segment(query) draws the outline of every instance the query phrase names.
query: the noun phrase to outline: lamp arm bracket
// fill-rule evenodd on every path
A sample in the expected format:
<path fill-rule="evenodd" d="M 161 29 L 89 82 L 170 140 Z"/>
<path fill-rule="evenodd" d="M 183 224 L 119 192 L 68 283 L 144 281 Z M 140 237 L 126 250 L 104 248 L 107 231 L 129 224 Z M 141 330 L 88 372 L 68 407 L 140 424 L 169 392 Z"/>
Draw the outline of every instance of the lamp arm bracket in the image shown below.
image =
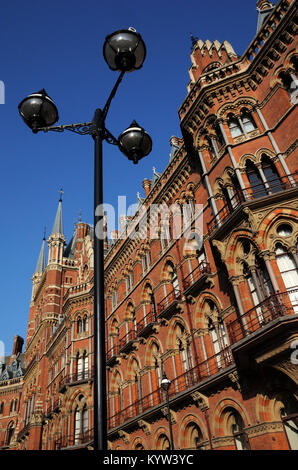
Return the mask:
<path fill-rule="evenodd" d="M 46 132 L 50 131 L 59 132 L 64 132 L 65 130 L 76 133 L 81 135 L 85 135 L 92 134 L 93 128 L 93 122 L 86 122 L 84 123 L 72 124 L 56 126 L 45 127 L 36 129 L 37 132 L 41 131 Z"/>

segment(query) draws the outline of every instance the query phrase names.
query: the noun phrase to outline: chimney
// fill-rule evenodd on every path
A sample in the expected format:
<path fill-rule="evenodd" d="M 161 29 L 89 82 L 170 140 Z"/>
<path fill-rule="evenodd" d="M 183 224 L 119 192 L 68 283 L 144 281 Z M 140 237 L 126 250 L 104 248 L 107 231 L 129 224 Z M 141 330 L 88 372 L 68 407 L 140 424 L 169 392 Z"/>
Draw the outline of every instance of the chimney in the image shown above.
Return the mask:
<path fill-rule="evenodd" d="M 14 336 L 13 350 L 12 355 L 18 356 L 17 355 L 21 354 L 24 341 L 25 340 L 21 337 L 17 335 Z"/>
<path fill-rule="evenodd" d="M 152 182 L 152 181 L 148 179 L 144 179 L 144 180 L 142 184 L 145 191 L 145 197 L 147 197 L 147 196 L 151 190 Z"/>

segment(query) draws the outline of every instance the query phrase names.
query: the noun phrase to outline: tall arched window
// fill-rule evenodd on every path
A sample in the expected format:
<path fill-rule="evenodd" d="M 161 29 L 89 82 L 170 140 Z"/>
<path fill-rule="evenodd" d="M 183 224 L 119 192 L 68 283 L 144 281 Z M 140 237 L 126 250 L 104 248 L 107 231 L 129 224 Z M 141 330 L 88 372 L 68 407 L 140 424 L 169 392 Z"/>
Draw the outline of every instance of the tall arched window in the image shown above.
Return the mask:
<path fill-rule="evenodd" d="M 228 117 L 228 127 L 229 127 L 232 138 L 235 138 L 241 135 L 242 134 L 242 130 L 239 122 L 237 118 L 234 114 L 229 114 Z"/>
<path fill-rule="evenodd" d="M 86 402 L 84 403 L 85 399 L 83 395 L 80 395 L 78 399 L 78 403 L 75 409 L 74 416 L 74 444 L 77 445 L 82 444 L 84 441 L 84 437 L 86 437 L 86 434 L 88 430 L 89 425 L 88 420 L 88 408 Z"/>
<path fill-rule="evenodd" d="M 88 378 L 89 372 L 88 355 L 89 354 L 85 351 L 84 350 L 83 357 L 83 378 Z"/>
<path fill-rule="evenodd" d="M 244 130 L 246 134 L 256 129 L 256 126 L 251 114 L 246 108 L 243 108 L 241 112 L 241 119 Z"/>
<path fill-rule="evenodd" d="M 81 357 L 79 352 L 77 352 L 76 357 L 76 375 L 74 379 L 77 380 L 81 380 L 83 376 L 83 358 Z"/>
<path fill-rule="evenodd" d="M 264 155 L 262 157 L 262 169 L 267 183 L 269 187 L 269 192 L 273 193 L 280 192 L 283 190 L 283 186 L 278 173 L 275 167 L 275 166 L 268 156 Z"/>
<path fill-rule="evenodd" d="M 81 415 L 80 410 L 78 405 L 75 409 L 74 418 L 74 441 L 75 445 L 77 445 L 79 444 L 81 428 Z"/>
<path fill-rule="evenodd" d="M 83 318 L 82 325 L 82 329 L 84 332 L 88 332 L 88 318 L 86 313 Z"/>
<path fill-rule="evenodd" d="M 246 173 L 250 184 L 251 190 L 251 195 L 253 199 L 256 199 L 265 196 L 267 193 L 262 179 L 256 166 L 249 160 L 246 163 Z"/>
<path fill-rule="evenodd" d="M 231 435 L 233 435 L 235 441 L 235 445 L 237 450 L 250 450 L 250 447 L 249 440 L 246 433 L 245 432 L 245 427 L 244 422 L 240 414 L 235 410 L 231 410 L 230 415 L 229 413 L 228 421 L 227 425 L 230 430 Z"/>
<path fill-rule="evenodd" d="M 298 295 L 296 291 L 298 284 L 298 270 L 294 259 L 280 243 L 278 243 L 275 250 L 277 263 L 284 283 L 287 291 L 288 291 L 290 299 L 294 309 L 295 313 L 298 313 Z"/>
<path fill-rule="evenodd" d="M 181 324 L 177 324 L 175 328 L 175 332 L 176 344 L 178 346 L 179 350 L 179 354 L 182 372 L 182 373 L 186 372 L 192 368 L 192 357 L 190 344 L 189 344 L 184 326 Z"/>
<path fill-rule="evenodd" d="M 118 353 L 118 348 L 117 350 L 119 338 L 119 328 L 117 319 L 114 319 L 111 326 L 110 337 L 110 344 L 111 348 L 110 351 L 112 356 Z"/>
<path fill-rule="evenodd" d="M 14 435 L 15 430 L 15 426 L 14 422 L 10 422 L 6 431 L 6 445 L 10 445 L 11 442 Z"/>
<path fill-rule="evenodd" d="M 77 332 L 78 334 L 82 332 L 82 320 L 80 316 L 77 318 Z"/>

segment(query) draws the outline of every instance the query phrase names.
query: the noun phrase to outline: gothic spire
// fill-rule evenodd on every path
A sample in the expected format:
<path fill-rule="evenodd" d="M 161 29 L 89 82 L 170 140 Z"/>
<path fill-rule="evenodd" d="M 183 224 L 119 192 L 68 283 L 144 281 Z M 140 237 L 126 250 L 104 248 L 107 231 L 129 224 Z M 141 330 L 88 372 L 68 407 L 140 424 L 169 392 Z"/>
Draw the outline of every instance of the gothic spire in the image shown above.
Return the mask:
<path fill-rule="evenodd" d="M 46 267 L 46 263 L 45 244 L 45 236 L 44 236 L 41 249 L 40 252 L 35 270 L 34 272 L 37 273 L 43 273 Z"/>
<path fill-rule="evenodd" d="M 52 231 L 52 234 L 64 234 L 63 229 L 62 209 L 62 197 L 63 191 L 61 190 L 63 189 L 59 190 L 60 196 L 58 207 L 54 223 Z"/>

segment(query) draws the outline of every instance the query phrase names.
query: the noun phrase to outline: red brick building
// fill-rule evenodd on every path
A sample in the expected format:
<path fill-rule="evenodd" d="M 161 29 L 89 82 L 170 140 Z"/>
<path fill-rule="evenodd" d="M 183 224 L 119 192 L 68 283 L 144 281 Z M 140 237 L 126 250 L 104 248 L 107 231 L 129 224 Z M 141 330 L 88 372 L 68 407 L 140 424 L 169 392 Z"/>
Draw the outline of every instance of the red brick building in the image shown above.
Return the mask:
<path fill-rule="evenodd" d="M 113 234 L 113 243 L 107 243 L 105 256 L 108 420 L 108 442 L 110 450 L 170 449 L 170 437 L 165 394 L 159 385 L 164 372 L 170 380 L 169 403 L 175 449 L 298 449 L 298 325 L 297 184 L 297 98 L 298 94 L 297 3 L 292 0 L 280 0 L 276 5 L 264 0 L 258 0 L 258 32 L 245 52 L 239 57 L 228 42 L 192 40 L 190 79 L 187 96 L 179 109 L 182 138 L 171 138 L 171 158 L 164 171 L 143 182 L 144 198 L 140 198 L 135 216 L 124 221 L 119 232 Z M 49 241 L 49 258 L 46 264 L 44 240 L 34 276 L 25 353 L 26 370 L 23 376 L 19 411 L 14 421 L 15 433 L 7 431 L 8 419 L 0 420 L 3 446 L 22 449 L 74 449 L 92 447 L 93 387 L 92 329 L 93 229 L 79 221 L 66 248 L 62 220 L 62 204 L 60 200 Z M 6 390 L 17 393 L 13 383 L 7 382 Z M 0 385 L 0 407 L 3 393 Z"/>

